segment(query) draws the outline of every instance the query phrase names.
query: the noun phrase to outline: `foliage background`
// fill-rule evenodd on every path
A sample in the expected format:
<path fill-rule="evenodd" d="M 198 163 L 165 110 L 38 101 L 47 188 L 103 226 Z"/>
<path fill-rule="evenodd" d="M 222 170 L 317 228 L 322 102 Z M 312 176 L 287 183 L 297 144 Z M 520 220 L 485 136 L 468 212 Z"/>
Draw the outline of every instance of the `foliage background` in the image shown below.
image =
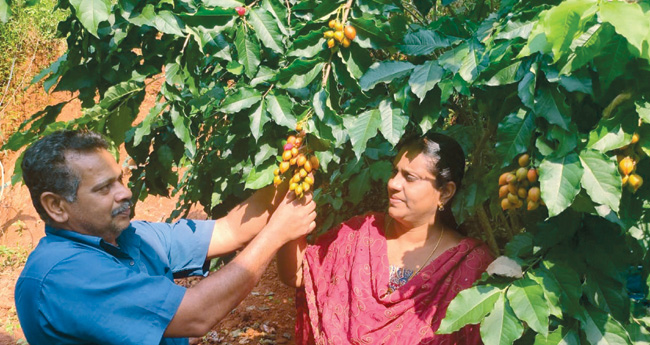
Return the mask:
<path fill-rule="evenodd" d="M 454 299 L 438 332 L 451 332 L 468 323 L 480 323 L 485 344 L 633 344 L 650 342 L 648 310 L 648 185 L 635 192 L 622 185 L 616 154 L 634 157 L 637 173 L 647 180 L 650 110 L 648 99 L 650 14 L 647 2 L 580 0 L 439 2 L 383 0 L 323 1 L 147 0 L 60 0 L 56 7 L 70 14 L 59 25 L 57 34 L 67 39 L 68 51 L 32 81 L 44 81 L 45 89 L 75 91 L 83 103 L 84 116 L 67 123 L 55 121 L 64 103 L 47 107 L 25 122 L 2 148 L 15 150 L 58 128 L 88 128 L 105 133 L 117 146 L 123 143 L 137 166 L 129 183 L 137 199 L 153 194 L 181 193 L 176 216 L 198 202 L 217 217 L 251 192 L 271 183 L 284 138 L 302 121 L 309 132 L 307 140 L 322 164 L 315 193 L 323 230 L 364 208 L 382 210 L 385 183 L 392 171 L 390 159 L 401 136 L 436 129 L 457 138 L 467 155 L 468 167 L 463 189 L 452 207 L 458 221 L 474 236 L 483 238 L 495 253 L 507 255 L 522 269 L 522 275 L 494 274 Z M 528 152 L 538 170 L 543 206 L 533 211 L 500 209 L 498 175 L 516 167 L 516 157 Z M 329 20 L 336 18 L 356 27 L 358 35 L 349 48 L 327 49 L 323 36 Z M 164 77 L 157 103 L 141 123 L 133 124 L 148 83 Z M 7 18 L 12 8 L 6 0 L 0 0 L 0 19 Z M 240 18 L 233 8 L 246 5 L 248 14 Z M 634 132 L 641 136 L 638 144 L 630 145 Z"/>

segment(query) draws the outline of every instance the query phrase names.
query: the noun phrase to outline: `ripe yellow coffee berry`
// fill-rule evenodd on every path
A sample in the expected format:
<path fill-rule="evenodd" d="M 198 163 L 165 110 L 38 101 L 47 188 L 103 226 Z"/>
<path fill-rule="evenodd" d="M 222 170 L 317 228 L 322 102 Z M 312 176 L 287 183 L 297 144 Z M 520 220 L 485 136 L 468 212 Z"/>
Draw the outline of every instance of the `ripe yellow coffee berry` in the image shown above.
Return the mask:
<path fill-rule="evenodd" d="M 303 167 L 308 173 L 312 171 L 312 167 L 310 161 L 308 160 L 306 160 Z"/>
<path fill-rule="evenodd" d="M 348 26 L 345 27 L 344 32 L 345 35 L 349 40 L 353 40 L 356 36 L 356 29 L 353 27 L 348 25 Z"/>
<path fill-rule="evenodd" d="M 287 161 L 291 159 L 292 158 L 292 154 L 290 150 L 286 150 L 288 151 L 284 151 L 282 155 L 282 159 L 285 161 Z"/>
<path fill-rule="evenodd" d="M 339 42 L 342 42 L 344 38 L 344 33 L 341 31 L 336 31 L 334 34 L 334 39 Z"/>
<path fill-rule="evenodd" d="M 520 167 L 516 172 L 516 177 L 517 181 L 522 181 L 526 179 L 528 170 L 524 167 Z"/>
<path fill-rule="evenodd" d="M 303 182 L 302 185 L 303 192 L 308 192 L 310 190 L 311 186 L 311 185 L 306 182 Z"/>
<path fill-rule="evenodd" d="M 336 41 L 332 38 L 330 39 L 328 39 L 327 44 L 328 48 L 332 48 L 336 45 Z"/>
<path fill-rule="evenodd" d="M 508 185 L 504 185 L 499 188 L 499 197 L 502 198 L 506 197 L 509 192 L 509 190 Z"/>
<path fill-rule="evenodd" d="M 520 167 L 526 167 L 529 165 L 530 161 L 530 157 L 528 154 L 524 154 L 520 156 L 518 160 L 518 163 Z"/>
<path fill-rule="evenodd" d="M 305 169 L 300 169 L 299 174 L 301 178 L 303 178 L 307 176 L 308 174 Z"/>
<path fill-rule="evenodd" d="M 501 200 L 501 206 L 503 210 L 507 210 L 511 208 L 512 208 L 512 206 L 509 201 L 508 198 L 505 198 Z"/>
<path fill-rule="evenodd" d="M 346 37 L 344 37 L 341 43 L 341 45 L 345 48 L 349 47 L 351 43 L 351 41 Z"/>
<path fill-rule="evenodd" d="M 339 31 L 342 32 L 343 30 L 343 26 L 340 22 L 336 21 L 334 27 L 335 31 Z"/>
<path fill-rule="evenodd" d="M 329 30 L 324 33 L 324 37 L 328 39 L 333 38 L 334 34 L 334 31 L 330 30 Z"/>
<path fill-rule="evenodd" d="M 279 167 L 278 169 L 277 167 L 274 171 L 274 176 L 278 176 L 280 173 Z"/>
<path fill-rule="evenodd" d="M 317 157 L 316 156 L 312 156 L 310 157 L 310 161 L 312 168 L 312 169 L 317 170 L 319 167 L 319 161 Z"/>
<path fill-rule="evenodd" d="M 539 201 L 541 194 L 540 188 L 538 187 L 531 187 L 529 191 L 528 192 L 528 199 L 535 202 Z"/>
<path fill-rule="evenodd" d="M 279 164 L 281 165 L 279 167 L 280 173 L 284 173 L 285 172 L 289 169 L 291 164 L 289 162 L 285 161 Z"/>
<path fill-rule="evenodd" d="M 527 202 L 527 210 L 530 211 L 537 209 L 539 207 L 539 203 L 531 200 Z"/>
<path fill-rule="evenodd" d="M 619 166 L 620 172 L 624 175 L 628 175 L 632 173 L 634 171 L 636 163 L 635 162 L 632 158 L 628 156 L 629 157 L 625 157 L 619 162 Z"/>
<path fill-rule="evenodd" d="M 311 185 L 315 184 L 314 183 L 314 181 L 312 177 L 308 176 L 306 176 L 304 180 L 307 183 Z"/>
<path fill-rule="evenodd" d="M 329 21 L 328 26 L 333 29 L 335 28 L 337 21 L 338 20 L 333 19 Z"/>
<path fill-rule="evenodd" d="M 643 181 L 642 177 L 635 173 L 630 175 L 628 181 L 628 185 L 632 188 L 633 192 L 635 192 L 642 186 L 643 182 Z"/>
<path fill-rule="evenodd" d="M 638 133 L 634 133 L 632 137 L 631 144 L 635 144 L 639 141 L 640 137 L 639 137 Z"/>
<path fill-rule="evenodd" d="M 298 154 L 297 160 L 296 162 L 298 166 L 303 166 L 306 162 L 307 160 L 305 156 L 301 154 L 299 156 Z"/>
<path fill-rule="evenodd" d="M 528 170 L 527 175 L 527 180 L 531 183 L 533 183 L 537 181 L 538 177 L 537 169 L 532 168 Z"/>

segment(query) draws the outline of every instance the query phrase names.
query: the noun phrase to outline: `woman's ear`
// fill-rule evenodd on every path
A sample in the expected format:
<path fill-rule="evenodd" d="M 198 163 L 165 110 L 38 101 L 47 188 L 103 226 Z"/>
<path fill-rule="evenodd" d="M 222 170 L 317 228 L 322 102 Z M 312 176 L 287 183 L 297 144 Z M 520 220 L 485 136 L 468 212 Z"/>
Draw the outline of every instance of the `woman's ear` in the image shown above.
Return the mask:
<path fill-rule="evenodd" d="M 62 197 L 57 194 L 50 192 L 43 192 L 40 197 L 41 204 L 49 216 L 54 222 L 59 223 L 65 223 L 68 219 L 68 214 L 66 209 L 62 204 L 66 201 Z"/>
<path fill-rule="evenodd" d="M 444 205 L 455 195 L 456 191 L 456 184 L 453 182 L 448 182 L 441 188 L 440 189 L 440 203 Z"/>

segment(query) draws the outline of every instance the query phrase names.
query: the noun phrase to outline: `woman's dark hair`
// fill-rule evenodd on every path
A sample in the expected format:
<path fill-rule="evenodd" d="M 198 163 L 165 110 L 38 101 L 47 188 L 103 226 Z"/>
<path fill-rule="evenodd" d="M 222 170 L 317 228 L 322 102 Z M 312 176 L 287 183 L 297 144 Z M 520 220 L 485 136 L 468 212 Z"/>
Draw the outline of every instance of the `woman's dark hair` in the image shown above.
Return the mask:
<path fill-rule="evenodd" d="M 46 224 L 52 224 L 52 220 L 43 207 L 40 201 L 40 196 L 45 192 L 51 192 L 59 195 L 69 202 L 75 202 L 81 178 L 67 165 L 65 154 L 72 152 L 90 152 L 95 150 L 108 148 L 108 143 L 102 136 L 94 132 L 82 130 L 67 130 L 55 132 L 44 137 L 35 142 L 25 151 L 21 165 L 24 183 L 28 187 L 34 207 Z"/>
<path fill-rule="evenodd" d="M 438 215 L 443 223 L 454 228 L 458 228 L 458 225 L 451 210 L 451 205 L 453 200 L 460 190 L 465 170 L 465 155 L 461 146 L 456 140 L 446 135 L 435 132 L 429 132 L 424 135 L 407 137 L 403 141 L 399 146 L 400 149 L 416 150 L 429 157 L 432 163 L 430 170 L 436 179 L 436 188 L 439 188 L 449 182 L 454 182 L 456 186 L 456 192 L 452 198 L 444 205 L 444 211 L 438 211 Z"/>

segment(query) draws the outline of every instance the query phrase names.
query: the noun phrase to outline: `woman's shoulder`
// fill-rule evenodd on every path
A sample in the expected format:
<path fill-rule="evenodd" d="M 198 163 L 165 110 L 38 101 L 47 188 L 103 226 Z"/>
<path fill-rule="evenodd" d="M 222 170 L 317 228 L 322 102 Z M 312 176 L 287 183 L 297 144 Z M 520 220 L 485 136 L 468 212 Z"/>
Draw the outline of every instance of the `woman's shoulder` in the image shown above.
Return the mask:
<path fill-rule="evenodd" d="M 383 233 L 384 214 L 376 212 L 369 212 L 364 214 L 352 217 L 340 224 L 335 228 L 333 228 L 318 236 L 316 243 L 322 244 L 332 242 L 351 237 L 349 236 L 356 237 L 361 232 L 365 232 L 372 234 Z"/>

